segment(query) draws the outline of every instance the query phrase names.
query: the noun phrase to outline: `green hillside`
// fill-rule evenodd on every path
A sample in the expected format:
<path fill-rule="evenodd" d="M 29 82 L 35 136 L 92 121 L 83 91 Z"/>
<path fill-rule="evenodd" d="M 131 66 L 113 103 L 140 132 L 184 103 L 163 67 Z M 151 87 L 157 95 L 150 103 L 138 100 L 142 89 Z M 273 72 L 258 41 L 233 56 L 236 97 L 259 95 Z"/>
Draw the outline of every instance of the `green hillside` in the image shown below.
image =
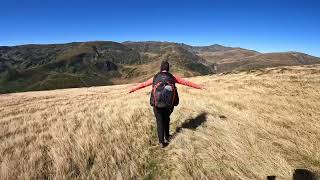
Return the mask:
<path fill-rule="evenodd" d="M 244 70 L 265 67 L 270 67 L 286 65 L 294 65 L 315 64 L 320 62 L 319 58 L 296 52 L 265 54 L 249 50 L 218 45 L 204 46 L 190 46 L 185 44 L 169 42 L 157 42 L 153 41 L 141 42 L 126 42 L 120 43 L 108 41 L 96 41 L 94 42 L 77 42 L 62 44 L 38 45 L 4 46 L 0 46 L 0 93 L 5 93 L 27 91 L 94 86 L 119 84 L 143 81 L 151 77 L 158 71 L 161 61 L 166 60 L 170 62 L 172 72 L 187 77 L 217 73 L 236 70 Z"/>

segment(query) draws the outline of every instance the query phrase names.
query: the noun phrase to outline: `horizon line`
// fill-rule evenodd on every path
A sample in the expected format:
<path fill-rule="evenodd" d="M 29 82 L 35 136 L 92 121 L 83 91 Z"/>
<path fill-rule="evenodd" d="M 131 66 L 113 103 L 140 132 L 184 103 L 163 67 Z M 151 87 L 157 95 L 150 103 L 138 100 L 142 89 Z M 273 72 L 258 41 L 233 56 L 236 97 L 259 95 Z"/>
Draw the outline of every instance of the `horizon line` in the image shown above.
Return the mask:
<path fill-rule="evenodd" d="M 305 51 L 290 50 L 280 51 L 265 51 L 257 50 L 254 48 L 246 48 L 238 46 L 234 46 L 226 45 L 222 43 L 204 43 L 200 45 L 201 44 L 195 44 L 183 42 L 179 42 L 164 40 L 127 40 L 123 41 L 109 40 L 85 40 L 81 41 L 68 41 L 54 42 L 50 42 L 26 43 L 0 44 L 0 47 L 16 47 L 20 46 L 37 45 L 58 45 L 76 43 L 80 43 L 99 42 L 113 42 L 121 44 L 128 42 L 136 43 L 139 42 L 152 42 L 165 43 L 169 43 L 182 44 L 194 47 L 205 47 L 217 45 L 220 46 L 232 48 L 237 48 L 249 50 L 264 54 L 269 53 L 301 53 L 320 58 L 320 56 L 305 52 Z"/>

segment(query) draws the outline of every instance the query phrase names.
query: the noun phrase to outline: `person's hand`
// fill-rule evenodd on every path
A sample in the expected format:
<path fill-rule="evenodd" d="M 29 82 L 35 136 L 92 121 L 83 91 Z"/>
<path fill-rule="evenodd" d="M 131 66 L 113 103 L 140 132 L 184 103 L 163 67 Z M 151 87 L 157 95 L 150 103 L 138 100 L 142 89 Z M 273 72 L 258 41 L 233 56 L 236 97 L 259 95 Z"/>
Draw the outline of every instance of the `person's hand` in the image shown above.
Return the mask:
<path fill-rule="evenodd" d="M 134 87 L 130 88 L 128 94 L 134 92 L 136 90 L 133 88 Z"/>
<path fill-rule="evenodd" d="M 207 90 L 207 88 L 205 86 L 201 85 L 200 88 L 202 90 Z"/>

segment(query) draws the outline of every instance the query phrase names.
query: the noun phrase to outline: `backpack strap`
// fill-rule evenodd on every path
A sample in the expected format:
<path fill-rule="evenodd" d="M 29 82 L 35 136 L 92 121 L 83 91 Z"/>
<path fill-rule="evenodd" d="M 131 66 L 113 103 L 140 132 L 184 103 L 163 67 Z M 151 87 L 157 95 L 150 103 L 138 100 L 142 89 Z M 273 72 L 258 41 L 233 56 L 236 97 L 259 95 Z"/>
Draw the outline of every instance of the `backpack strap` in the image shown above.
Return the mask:
<path fill-rule="evenodd" d="M 175 98 L 176 94 L 176 89 L 175 85 L 170 82 L 166 82 L 172 87 L 173 95 L 173 96 L 171 104 L 172 108 L 174 105 L 174 101 L 176 97 Z"/>
<path fill-rule="evenodd" d="M 158 86 L 163 82 L 159 82 L 154 86 L 152 92 L 153 90 L 153 94 L 154 104 L 156 108 L 157 105 L 156 98 L 157 100 L 156 96 L 156 92 L 155 94 L 157 87 L 158 89 Z"/>

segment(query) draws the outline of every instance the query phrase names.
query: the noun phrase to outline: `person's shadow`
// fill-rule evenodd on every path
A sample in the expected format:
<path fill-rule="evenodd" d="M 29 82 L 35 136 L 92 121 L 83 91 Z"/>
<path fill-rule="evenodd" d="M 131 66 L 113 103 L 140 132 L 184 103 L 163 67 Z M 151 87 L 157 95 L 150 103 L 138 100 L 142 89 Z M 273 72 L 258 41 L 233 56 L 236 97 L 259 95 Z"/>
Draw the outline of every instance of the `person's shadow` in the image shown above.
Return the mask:
<path fill-rule="evenodd" d="M 205 112 L 201 113 L 197 116 L 194 118 L 188 119 L 181 124 L 180 126 L 176 127 L 176 131 L 172 134 L 172 138 L 175 138 L 176 137 L 178 133 L 180 133 L 183 128 L 188 129 L 194 130 L 198 127 L 202 125 L 206 120 L 207 122 L 207 114 L 208 113 Z"/>

